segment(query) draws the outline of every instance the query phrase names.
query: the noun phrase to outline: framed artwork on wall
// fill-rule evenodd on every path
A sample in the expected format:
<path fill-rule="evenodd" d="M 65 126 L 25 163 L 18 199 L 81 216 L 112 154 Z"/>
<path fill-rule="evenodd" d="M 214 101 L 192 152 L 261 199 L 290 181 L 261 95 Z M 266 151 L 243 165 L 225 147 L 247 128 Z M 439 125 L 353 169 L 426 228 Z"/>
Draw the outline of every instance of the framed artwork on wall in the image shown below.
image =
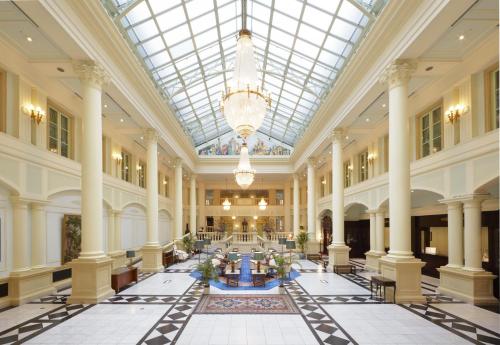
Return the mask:
<path fill-rule="evenodd" d="M 81 215 L 75 215 L 65 214 L 63 218 L 62 235 L 62 256 L 61 254 L 62 261 L 62 265 L 67 263 L 78 257 L 81 250 Z"/>

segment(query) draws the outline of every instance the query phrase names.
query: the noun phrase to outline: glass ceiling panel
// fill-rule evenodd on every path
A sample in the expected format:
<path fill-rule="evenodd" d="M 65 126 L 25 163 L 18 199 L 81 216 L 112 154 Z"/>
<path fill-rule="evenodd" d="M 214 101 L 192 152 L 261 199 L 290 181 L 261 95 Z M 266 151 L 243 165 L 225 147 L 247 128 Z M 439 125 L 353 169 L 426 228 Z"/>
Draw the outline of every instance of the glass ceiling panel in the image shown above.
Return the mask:
<path fill-rule="evenodd" d="M 201 148 L 234 135 L 221 113 L 219 105 L 221 93 L 229 83 L 234 65 L 237 35 L 241 25 L 241 0 L 219 0 L 215 1 L 199 0 L 101 0 L 113 20 L 142 62 L 160 91 L 174 111 L 180 123 L 200 152 L 209 152 Z M 381 11 L 387 0 L 276 0 L 272 2 L 263 0 L 247 0 L 247 25 L 252 32 L 260 80 L 264 88 L 272 93 L 272 104 L 261 127 L 255 136 L 257 140 L 272 141 L 272 147 L 280 147 L 275 152 L 290 152 L 297 140 L 301 137 L 322 101 L 333 86 L 343 67 Z"/>

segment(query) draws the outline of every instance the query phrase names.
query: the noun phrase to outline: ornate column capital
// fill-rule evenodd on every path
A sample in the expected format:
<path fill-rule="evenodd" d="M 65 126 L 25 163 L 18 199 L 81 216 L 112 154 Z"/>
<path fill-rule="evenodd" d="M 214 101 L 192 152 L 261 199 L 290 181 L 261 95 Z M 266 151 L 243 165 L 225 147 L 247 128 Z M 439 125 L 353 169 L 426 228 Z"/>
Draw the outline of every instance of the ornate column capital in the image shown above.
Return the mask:
<path fill-rule="evenodd" d="M 293 180 L 297 180 L 297 182 L 300 178 L 299 174 L 297 173 L 293 173 Z"/>
<path fill-rule="evenodd" d="M 159 138 L 159 136 L 156 130 L 152 128 L 148 128 L 144 130 L 144 136 L 146 139 L 148 143 L 155 142 L 153 143 L 157 143 Z"/>
<path fill-rule="evenodd" d="M 331 135 L 332 142 L 337 142 L 342 143 L 344 136 L 344 130 L 341 128 L 336 128 L 332 130 Z"/>
<path fill-rule="evenodd" d="M 417 68 L 417 62 L 413 60 L 402 59 L 398 59 L 392 63 L 387 66 L 382 74 L 379 79 L 379 82 L 388 84 L 389 88 L 392 88 L 396 86 L 400 86 L 403 82 L 407 82 L 410 78 L 412 74 Z"/>
<path fill-rule="evenodd" d="M 316 159 L 314 157 L 310 157 L 307 159 L 307 163 L 309 167 L 310 165 L 314 167 L 315 165 Z"/>
<path fill-rule="evenodd" d="M 180 167 L 182 168 L 182 158 L 178 157 L 176 159 L 175 157 L 174 163 L 175 165 L 174 166 L 175 168 Z"/>
<path fill-rule="evenodd" d="M 73 61 L 73 67 L 74 71 L 80 79 L 82 81 L 88 82 L 99 88 L 108 83 L 109 83 L 110 78 L 108 74 L 103 67 L 97 64 L 91 60 L 79 60 L 77 61 Z"/>

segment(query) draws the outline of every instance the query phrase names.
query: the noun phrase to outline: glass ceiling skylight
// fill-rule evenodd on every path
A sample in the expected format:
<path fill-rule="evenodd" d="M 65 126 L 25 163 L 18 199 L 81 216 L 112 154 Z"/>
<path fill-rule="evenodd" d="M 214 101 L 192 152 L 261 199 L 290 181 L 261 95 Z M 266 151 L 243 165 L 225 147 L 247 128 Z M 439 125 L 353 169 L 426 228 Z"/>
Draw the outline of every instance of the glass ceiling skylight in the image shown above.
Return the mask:
<path fill-rule="evenodd" d="M 141 61 L 162 94 L 170 104 L 183 128 L 191 137 L 195 146 L 200 146 L 231 131 L 219 109 L 221 93 L 232 76 L 237 35 L 241 27 L 241 0 L 102 0 L 108 12 Z M 247 9 L 248 15 L 247 26 L 251 30 L 261 81 L 265 89 L 272 93 L 272 105 L 257 136 L 271 138 L 292 147 L 300 137 L 362 38 L 384 5 L 386 0 L 248 0 Z"/>

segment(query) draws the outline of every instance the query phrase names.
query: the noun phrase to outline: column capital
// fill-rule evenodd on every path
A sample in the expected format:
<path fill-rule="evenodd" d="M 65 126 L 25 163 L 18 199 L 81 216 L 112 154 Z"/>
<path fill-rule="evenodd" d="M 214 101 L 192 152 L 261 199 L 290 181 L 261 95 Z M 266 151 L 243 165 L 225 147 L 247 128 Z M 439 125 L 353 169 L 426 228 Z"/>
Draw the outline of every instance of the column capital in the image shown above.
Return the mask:
<path fill-rule="evenodd" d="M 335 142 L 342 143 L 344 136 L 345 131 L 341 128 L 336 128 L 332 130 L 331 135 L 332 142 Z"/>
<path fill-rule="evenodd" d="M 455 203 L 463 203 L 464 205 L 469 204 L 473 205 L 475 203 L 480 203 L 486 199 L 488 199 L 490 195 L 485 193 L 475 193 L 473 194 L 463 195 L 452 197 L 453 198 L 443 199 L 439 200 L 440 203 L 447 204 L 449 205 Z"/>
<path fill-rule="evenodd" d="M 398 59 L 393 62 L 387 66 L 382 74 L 379 79 L 380 83 L 387 83 L 390 89 L 396 86 L 400 86 L 403 82 L 407 82 L 410 78 L 412 73 L 416 70 L 417 66 L 417 62 L 413 60 L 403 59 Z"/>
<path fill-rule="evenodd" d="M 174 164 L 175 164 L 174 167 L 177 168 L 179 167 L 182 168 L 182 162 L 183 162 L 182 158 L 178 157 L 176 159 L 175 157 Z"/>
<path fill-rule="evenodd" d="M 193 173 L 190 175 L 190 178 L 191 180 L 195 180 L 196 182 L 197 176 L 197 175 Z"/>
<path fill-rule="evenodd" d="M 307 160 L 307 162 L 308 166 L 312 165 L 314 167 L 316 160 L 314 157 L 309 157 Z"/>
<path fill-rule="evenodd" d="M 80 79 L 81 81 L 85 81 L 90 83 L 99 88 L 108 83 L 110 79 L 108 74 L 103 67 L 97 64 L 91 60 L 78 60 L 73 62 L 73 67 L 74 71 Z"/>
<path fill-rule="evenodd" d="M 297 173 L 293 173 L 293 180 L 297 180 L 297 182 L 300 178 L 299 174 Z"/>
<path fill-rule="evenodd" d="M 158 132 L 154 129 L 152 128 L 148 128 L 144 130 L 144 136 L 146 139 L 148 143 L 153 143 L 151 142 L 157 143 L 159 138 Z"/>

